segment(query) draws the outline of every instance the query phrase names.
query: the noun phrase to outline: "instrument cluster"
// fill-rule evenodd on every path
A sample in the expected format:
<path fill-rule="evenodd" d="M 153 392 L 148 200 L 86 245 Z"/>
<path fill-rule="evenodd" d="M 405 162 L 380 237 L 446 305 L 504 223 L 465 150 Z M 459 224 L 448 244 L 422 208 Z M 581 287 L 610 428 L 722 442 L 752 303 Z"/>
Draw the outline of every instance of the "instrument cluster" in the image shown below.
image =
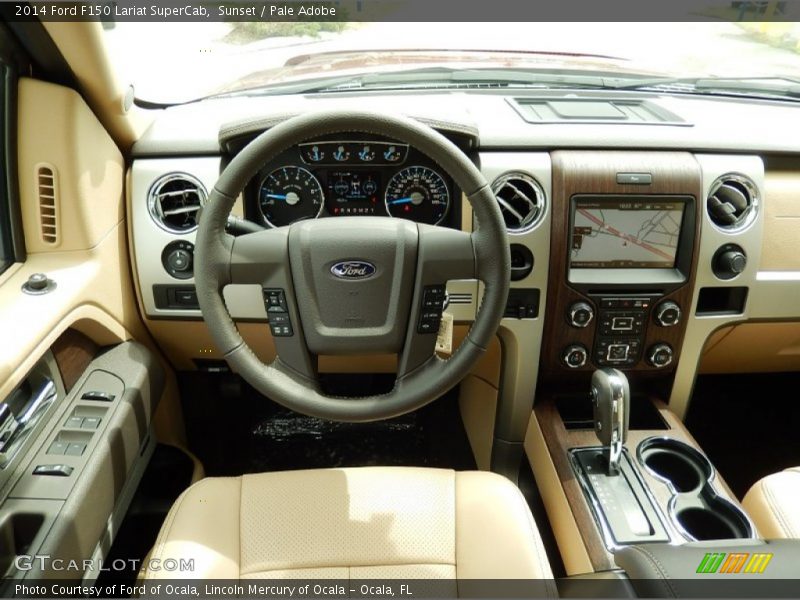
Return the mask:
<path fill-rule="evenodd" d="M 434 225 L 458 226 L 453 181 L 427 156 L 408 145 L 385 139 L 337 139 L 314 140 L 300 144 L 284 152 L 261 170 L 248 187 L 249 218 L 271 227 L 285 226 L 304 219 L 345 216 L 389 216 Z"/>

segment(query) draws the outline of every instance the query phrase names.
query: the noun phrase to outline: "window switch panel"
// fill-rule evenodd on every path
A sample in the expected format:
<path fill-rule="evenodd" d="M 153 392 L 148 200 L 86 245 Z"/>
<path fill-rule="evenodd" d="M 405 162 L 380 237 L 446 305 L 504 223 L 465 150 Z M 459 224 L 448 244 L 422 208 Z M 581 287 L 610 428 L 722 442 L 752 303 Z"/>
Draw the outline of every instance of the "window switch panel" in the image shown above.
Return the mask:
<path fill-rule="evenodd" d="M 68 446 L 67 442 L 57 440 L 52 442 L 48 449 L 47 454 L 52 455 L 64 455 L 66 452 Z"/>

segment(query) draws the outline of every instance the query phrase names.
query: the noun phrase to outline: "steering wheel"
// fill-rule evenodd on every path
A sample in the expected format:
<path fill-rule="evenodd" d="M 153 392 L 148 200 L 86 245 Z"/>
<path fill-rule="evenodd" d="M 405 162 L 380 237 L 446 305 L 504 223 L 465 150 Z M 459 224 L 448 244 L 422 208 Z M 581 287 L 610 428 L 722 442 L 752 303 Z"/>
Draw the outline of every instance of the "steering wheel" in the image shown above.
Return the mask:
<path fill-rule="evenodd" d="M 259 135 L 230 161 L 212 190 L 202 212 L 196 238 L 195 278 L 199 306 L 215 343 L 232 368 L 263 395 L 297 412 L 332 420 L 356 422 L 391 418 L 424 406 L 455 386 L 473 367 L 496 332 L 504 311 L 509 287 L 510 257 L 503 219 L 491 190 L 479 170 L 454 144 L 428 126 L 405 117 L 375 113 L 337 110 L 304 114 L 289 119 Z M 237 197 L 262 166 L 288 148 L 314 137 L 355 132 L 378 135 L 410 144 L 438 163 L 452 178 L 470 202 L 479 227 L 470 233 L 388 217 L 342 217 L 300 221 L 291 225 L 233 237 L 225 232 L 226 220 Z M 385 394 L 362 397 L 334 397 L 321 392 L 316 365 L 318 355 L 364 355 L 397 354 L 398 366 L 394 388 Z M 265 365 L 242 340 L 223 302 L 222 291 L 227 284 L 257 284 L 261 287 L 274 335 L 277 358 Z M 484 283 L 484 294 L 475 319 L 465 339 L 448 360 L 434 353 L 438 329 L 435 312 L 440 314 L 447 280 L 477 278 Z"/>

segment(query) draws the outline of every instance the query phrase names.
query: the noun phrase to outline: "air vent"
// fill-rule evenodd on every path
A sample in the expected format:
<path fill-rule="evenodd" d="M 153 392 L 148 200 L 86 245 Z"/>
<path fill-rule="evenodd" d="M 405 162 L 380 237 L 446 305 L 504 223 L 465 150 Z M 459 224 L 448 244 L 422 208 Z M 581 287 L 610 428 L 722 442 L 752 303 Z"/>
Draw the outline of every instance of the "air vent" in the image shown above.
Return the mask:
<path fill-rule="evenodd" d="M 712 184 L 706 205 L 709 218 L 718 228 L 728 231 L 737 231 L 743 229 L 749 225 L 755 217 L 758 203 L 757 190 L 755 184 L 745 176 L 736 174 L 726 174 L 719 178 Z"/>
<path fill-rule="evenodd" d="M 184 233 L 192 231 L 197 227 L 198 212 L 207 199 L 206 189 L 196 178 L 184 173 L 171 173 L 160 178 L 151 187 L 148 200 L 150 213 L 155 221 L 163 228 L 174 233 Z"/>
<path fill-rule="evenodd" d="M 43 164 L 38 166 L 36 171 L 41 238 L 46 244 L 57 245 L 59 240 L 58 221 L 58 202 L 56 172 L 53 166 Z"/>
<path fill-rule="evenodd" d="M 470 293 L 448 293 L 448 299 L 450 305 L 470 305 L 473 301 L 473 295 Z"/>
<path fill-rule="evenodd" d="M 515 233 L 528 231 L 538 223 L 545 212 L 545 196 L 543 190 L 536 180 L 526 174 L 516 173 L 508 173 L 495 180 L 492 189 L 499 205 L 508 231 Z"/>

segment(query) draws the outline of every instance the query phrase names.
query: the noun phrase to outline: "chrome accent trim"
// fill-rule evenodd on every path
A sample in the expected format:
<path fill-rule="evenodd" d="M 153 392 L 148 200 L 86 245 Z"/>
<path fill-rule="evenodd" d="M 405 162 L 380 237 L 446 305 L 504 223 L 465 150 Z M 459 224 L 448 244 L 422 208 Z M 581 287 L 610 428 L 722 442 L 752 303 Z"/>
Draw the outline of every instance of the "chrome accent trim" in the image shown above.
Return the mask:
<path fill-rule="evenodd" d="M 583 452 L 603 450 L 603 446 L 586 446 L 588 447 L 572 448 L 568 450 L 568 459 L 586 499 L 590 506 L 592 516 L 601 533 L 605 546 L 611 552 L 627 547 L 629 545 L 617 543 L 594 490 L 587 480 L 584 472 L 576 458 L 577 453 Z M 623 447 L 622 456 L 629 464 L 636 480 L 642 487 L 649 502 L 656 516 L 670 539 L 670 543 L 676 542 L 663 512 L 651 490 L 642 476 L 637 465 L 632 459 L 628 449 Z"/>
<path fill-rule="evenodd" d="M 710 186 L 709 192 L 706 196 L 704 209 L 712 226 L 724 233 L 732 234 L 741 232 L 750 227 L 756 218 L 760 204 L 757 187 L 753 180 L 743 174 L 732 172 L 719 176 Z M 750 201 L 749 206 L 741 216 L 738 223 L 728 226 L 720 225 L 715 223 L 708 210 L 708 201 L 725 183 L 730 181 L 734 182 L 744 187 L 750 196 Z"/>
<path fill-rule="evenodd" d="M 507 227 L 508 233 L 525 233 L 534 229 L 543 220 L 547 207 L 547 197 L 542 187 L 534 177 L 519 171 L 511 171 L 501 175 L 492 182 L 491 189 L 502 211 L 506 211 L 512 214 L 520 223 L 520 227 Z M 515 209 L 506 201 L 498 196 L 498 192 L 506 187 L 510 187 L 518 197 L 522 198 L 529 206 L 528 212 L 524 215 Z M 535 198 L 531 198 L 511 182 L 518 180 L 525 182 L 533 191 Z M 528 224 L 524 222 L 529 219 Z"/>
<path fill-rule="evenodd" d="M 367 261 L 361 260 L 349 260 L 337 262 L 330 267 L 330 273 L 337 278 L 349 280 L 360 280 L 372 277 L 377 271 L 375 265 Z"/>
<path fill-rule="evenodd" d="M 728 506 L 741 514 L 748 530 L 748 539 L 757 538 L 757 532 L 754 524 L 744 509 L 737 506 L 718 492 L 714 483 L 716 479 L 716 469 L 708 457 L 698 449 L 684 442 L 668 436 L 651 436 L 641 441 L 638 445 L 636 451 L 636 457 L 639 464 L 652 476 L 666 485 L 671 495 L 667 505 L 667 513 L 672 525 L 678 533 L 688 541 L 701 541 L 686 531 L 677 518 L 676 507 L 678 497 L 683 494 L 695 493 L 697 490 L 682 493 L 676 490 L 671 481 L 662 476 L 653 470 L 644 462 L 643 453 L 649 446 L 659 442 L 665 442 L 669 444 L 683 446 L 694 457 L 704 464 L 708 469 L 709 474 L 699 488 L 700 491 L 707 485 L 711 493 L 711 498 Z"/>
<path fill-rule="evenodd" d="M 197 230 L 197 224 L 193 227 L 183 230 L 174 228 L 167 225 L 163 220 L 164 216 L 186 212 L 199 211 L 205 204 L 208 198 L 208 193 L 206 188 L 196 177 L 184 172 L 173 172 L 161 176 L 151 185 L 147 195 L 147 201 L 148 211 L 154 222 L 163 230 L 175 234 L 186 234 Z M 169 211 L 166 213 L 162 211 L 160 201 L 164 196 L 171 196 L 180 195 L 182 192 L 167 192 L 161 193 L 160 190 L 166 184 L 178 180 L 183 180 L 188 182 L 196 187 L 200 204 L 197 208 L 187 207 L 178 211 Z"/>
<path fill-rule="evenodd" d="M 429 171 L 439 178 L 443 184 L 446 194 L 446 206 L 441 218 L 431 225 L 440 225 L 448 216 L 452 208 L 453 201 L 451 197 L 451 191 L 448 186 L 447 181 L 449 174 L 444 175 L 437 170 L 427 166 L 418 164 L 406 167 L 394 173 L 386 184 L 384 192 L 384 204 L 387 215 L 392 218 L 404 218 L 402 217 L 395 217 L 391 212 L 389 205 L 389 191 L 392 181 L 401 174 L 412 169 L 423 169 Z"/>
<path fill-rule="evenodd" d="M 625 376 L 614 369 L 605 370 L 611 390 L 612 406 L 612 416 L 617 417 L 612 420 L 612 440 L 607 449 L 607 455 L 609 467 L 609 473 L 619 474 L 619 462 L 621 457 L 626 436 L 624 429 L 626 415 L 625 410 L 630 401 L 629 397 L 626 403 L 625 393 L 628 388 L 627 381 L 623 379 Z"/>

